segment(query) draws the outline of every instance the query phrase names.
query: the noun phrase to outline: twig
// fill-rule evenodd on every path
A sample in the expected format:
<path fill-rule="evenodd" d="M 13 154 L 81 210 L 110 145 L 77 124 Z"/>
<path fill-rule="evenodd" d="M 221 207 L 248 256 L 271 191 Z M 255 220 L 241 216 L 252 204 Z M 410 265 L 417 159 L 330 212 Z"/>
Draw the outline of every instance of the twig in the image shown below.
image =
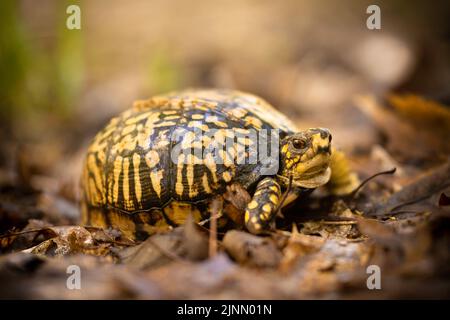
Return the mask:
<path fill-rule="evenodd" d="M 51 230 L 49 231 L 55 232 L 52 229 L 47 227 L 48 228 L 35 229 L 22 231 L 18 232 L 14 232 L 6 234 L 0 235 L 0 238 L 4 238 L 9 237 L 16 236 L 29 233 L 37 232 L 41 232 L 47 230 Z"/>
<path fill-rule="evenodd" d="M 396 168 L 395 167 L 391 169 L 386 171 L 379 172 L 367 178 L 362 182 L 360 184 L 356 189 L 351 192 L 348 196 L 351 200 L 354 200 L 357 194 L 361 189 L 363 186 L 376 177 L 382 175 L 390 174 L 394 174 L 396 172 Z"/>
<path fill-rule="evenodd" d="M 198 226 L 209 233 L 212 230 L 203 225 L 205 224 L 205 223 L 210 221 L 211 220 L 211 216 L 210 218 L 200 221 L 202 222 L 197 223 Z M 225 232 L 221 232 L 217 231 L 217 235 L 225 235 Z M 221 216 L 222 218 L 222 214 L 218 214 L 220 215 L 216 215 L 216 216 L 218 220 Z"/>
<path fill-rule="evenodd" d="M 357 224 L 357 221 L 354 220 L 350 221 L 325 221 L 321 220 L 320 223 L 328 225 L 353 225 Z"/>
<path fill-rule="evenodd" d="M 212 201 L 210 211 L 210 230 L 211 228 L 209 235 L 209 257 L 211 258 L 217 254 L 217 216 L 221 215 L 222 213 L 222 208 L 223 204 L 220 198 L 217 198 Z"/>

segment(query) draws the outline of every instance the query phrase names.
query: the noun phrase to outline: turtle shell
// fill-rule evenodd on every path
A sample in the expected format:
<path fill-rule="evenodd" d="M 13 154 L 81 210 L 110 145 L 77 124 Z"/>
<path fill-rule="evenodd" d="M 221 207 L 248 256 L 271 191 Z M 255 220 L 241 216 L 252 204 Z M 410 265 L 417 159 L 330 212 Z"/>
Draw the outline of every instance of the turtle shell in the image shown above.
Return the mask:
<path fill-rule="evenodd" d="M 135 102 L 133 107 L 114 118 L 95 137 L 88 150 L 82 176 L 82 213 L 84 222 L 88 220 L 89 211 L 97 209 L 108 210 L 117 210 L 125 214 L 148 212 L 153 209 L 165 207 L 173 201 L 181 202 L 196 203 L 206 200 L 223 191 L 225 187 L 233 182 L 238 182 L 244 186 L 249 186 L 260 180 L 260 164 L 236 163 L 237 149 L 216 154 L 224 161 L 217 162 L 210 149 L 211 132 L 222 134 L 225 140 L 229 132 L 240 133 L 245 137 L 250 130 L 279 129 L 281 136 L 297 131 L 295 126 L 283 115 L 262 99 L 250 94 L 227 90 L 188 90 L 154 97 L 150 99 Z M 234 137 L 230 138 L 241 144 L 248 157 L 249 139 Z"/>

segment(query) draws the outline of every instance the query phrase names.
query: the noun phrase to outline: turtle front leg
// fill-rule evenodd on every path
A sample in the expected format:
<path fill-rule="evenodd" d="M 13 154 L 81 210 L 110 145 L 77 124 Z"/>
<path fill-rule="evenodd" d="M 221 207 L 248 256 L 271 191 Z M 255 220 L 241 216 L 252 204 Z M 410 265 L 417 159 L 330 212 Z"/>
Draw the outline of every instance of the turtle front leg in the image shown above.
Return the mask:
<path fill-rule="evenodd" d="M 245 221 L 246 227 L 252 234 L 260 234 L 270 229 L 276 215 L 281 196 L 281 186 L 272 178 L 265 178 L 258 183 L 256 190 L 251 201 L 247 204 L 245 214 Z"/>

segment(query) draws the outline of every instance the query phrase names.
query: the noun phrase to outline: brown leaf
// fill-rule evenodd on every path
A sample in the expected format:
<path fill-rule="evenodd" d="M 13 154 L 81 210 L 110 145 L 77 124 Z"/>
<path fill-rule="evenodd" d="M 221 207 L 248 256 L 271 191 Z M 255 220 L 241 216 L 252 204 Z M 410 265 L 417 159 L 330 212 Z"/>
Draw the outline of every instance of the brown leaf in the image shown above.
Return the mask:
<path fill-rule="evenodd" d="M 183 243 L 183 227 L 179 227 L 166 233 L 152 235 L 139 245 L 123 249 L 118 255 L 122 262 L 139 269 L 148 269 L 164 265 L 172 261 L 182 260 L 182 256 L 184 252 Z"/>
<path fill-rule="evenodd" d="M 183 234 L 184 239 L 183 243 L 185 247 L 185 257 L 190 260 L 194 261 L 205 260 L 208 256 L 208 238 L 206 234 L 200 231 L 193 218 L 191 214 L 184 225 Z"/>
<path fill-rule="evenodd" d="M 419 160 L 426 160 L 431 163 L 437 163 L 443 160 L 450 152 L 450 146 L 448 143 L 448 137 L 450 134 L 450 118 L 448 110 L 444 107 L 432 102 L 426 101 L 420 98 L 411 98 L 408 96 L 397 96 L 391 97 L 390 102 L 395 106 L 389 108 L 380 105 L 374 97 L 368 96 L 356 98 L 356 105 L 368 116 L 375 122 L 377 126 L 387 137 L 387 148 L 389 152 L 394 154 L 406 162 L 413 162 Z"/>
<path fill-rule="evenodd" d="M 44 228 L 47 230 L 54 233 L 54 237 L 41 243 L 38 245 L 29 249 L 25 250 L 25 252 L 30 252 L 36 254 L 52 256 L 63 256 L 73 254 L 81 253 L 93 255 L 105 256 L 111 253 L 109 249 L 110 245 L 108 244 L 97 244 L 89 231 L 83 227 L 77 226 L 59 226 L 55 227 Z"/>
<path fill-rule="evenodd" d="M 286 246 L 283 250 L 283 257 L 280 264 L 280 270 L 286 271 L 292 268 L 292 266 L 296 264 L 297 260 L 308 254 L 318 251 L 322 246 L 325 242 L 325 238 L 320 237 L 316 236 L 306 235 L 298 232 L 296 225 L 294 223 L 292 232 L 289 238 Z"/>
<path fill-rule="evenodd" d="M 389 215 L 390 213 L 407 205 L 417 203 L 428 198 L 450 186 L 450 160 L 446 163 L 438 167 L 423 175 L 410 184 L 404 187 L 399 191 L 395 193 L 384 203 L 377 205 L 372 215 L 378 216 Z"/>
<path fill-rule="evenodd" d="M 279 251 L 271 238 L 267 238 L 255 236 L 243 231 L 231 230 L 226 233 L 223 242 L 223 246 L 229 255 L 239 263 L 250 266 L 265 268 L 263 267 L 276 267 L 279 263 L 282 256 L 280 251 Z"/>
<path fill-rule="evenodd" d="M 119 252 L 118 255 L 123 262 L 136 268 L 143 269 L 148 269 L 164 265 L 173 261 L 195 261 L 202 260 L 208 257 L 208 237 L 200 231 L 194 222 L 193 218 L 189 216 L 185 225 L 174 229 L 165 233 L 152 235 L 142 243 L 136 246 L 127 248 Z"/>

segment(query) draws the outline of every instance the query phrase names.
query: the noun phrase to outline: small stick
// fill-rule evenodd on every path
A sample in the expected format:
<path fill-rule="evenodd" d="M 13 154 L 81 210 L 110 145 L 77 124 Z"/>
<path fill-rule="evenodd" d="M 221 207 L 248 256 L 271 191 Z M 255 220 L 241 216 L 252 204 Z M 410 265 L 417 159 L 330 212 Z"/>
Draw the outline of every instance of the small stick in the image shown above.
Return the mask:
<path fill-rule="evenodd" d="M 222 203 L 221 199 L 217 198 L 212 201 L 210 209 L 210 223 L 209 244 L 209 257 L 211 258 L 217 254 L 217 217 L 222 214 L 222 207 L 223 203 Z"/>
<path fill-rule="evenodd" d="M 379 172 L 369 177 L 362 182 L 360 184 L 357 188 L 350 193 L 348 197 L 352 200 L 354 200 L 356 196 L 356 195 L 361 189 L 364 185 L 376 177 L 382 175 L 393 174 L 396 172 L 396 168 L 395 167 L 391 169 L 386 171 Z"/>
<path fill-rule="evenodd" d="M 47 230 L 53 231 L 51 228 L 45 227 L 44 228 L 38 229 L 27 230 L 23 231 L 7 233 L 2 235 L 0 235 L 0 238 L 5 238 L 9 237 L 16 236 L 29 233 L 41 232 Z"/>
<path fill-rule="evenodd" d="M 328 225 L 353 225 L 357 224 L 357 221 L 330 221 L 322 220 L 324 221 L 320 221 L 320 223 Z"/>

